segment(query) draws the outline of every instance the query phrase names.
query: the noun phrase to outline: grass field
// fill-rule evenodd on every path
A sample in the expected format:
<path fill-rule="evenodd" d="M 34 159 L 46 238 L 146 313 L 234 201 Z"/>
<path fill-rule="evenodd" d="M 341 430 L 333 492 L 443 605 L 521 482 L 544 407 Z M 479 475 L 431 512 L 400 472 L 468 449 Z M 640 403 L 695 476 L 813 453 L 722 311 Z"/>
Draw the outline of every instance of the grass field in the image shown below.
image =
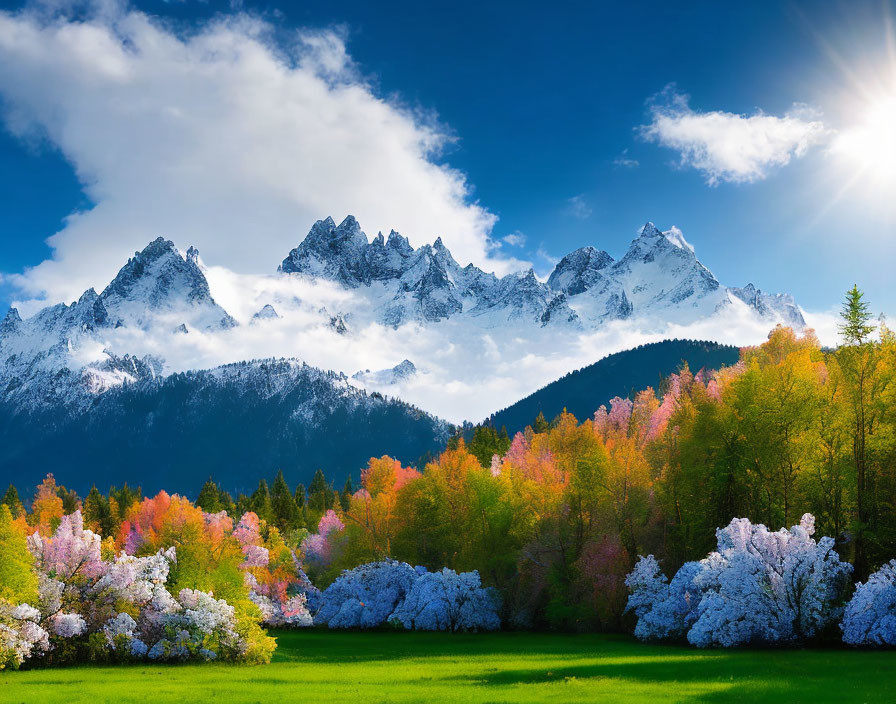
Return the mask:
<path fill-rule="evenodd" d="M 140 702 L 150 704 L 200 702 L 219 704 L 238 702 L 327 704 L 385 702 L 576 702 L 580 701 L 719 702 L 881 702 L 896 701 L 896 652 L 835 650 L 699 651 L 683 647 L 642 645 L 628 637 L 614 636 L 513 633 L 474 635 L 391 632 L 348 633 L 317 631 L 278 632 L 278 649 L 270 666 L 251 667 L 216 664 L 69 668 L 0 673 L 0 703 Z"/>

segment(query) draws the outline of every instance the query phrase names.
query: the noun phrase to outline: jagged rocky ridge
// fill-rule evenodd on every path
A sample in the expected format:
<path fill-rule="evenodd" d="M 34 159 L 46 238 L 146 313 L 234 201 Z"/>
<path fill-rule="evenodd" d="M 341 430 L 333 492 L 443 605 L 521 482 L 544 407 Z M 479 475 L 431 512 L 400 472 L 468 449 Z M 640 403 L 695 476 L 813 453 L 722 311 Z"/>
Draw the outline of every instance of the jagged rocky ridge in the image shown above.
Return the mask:
<path fill-rule="evenodd" d="M 495 327 L 511 322 L 540 326 L 559 326 L 592 329 L 610 320 L 641 318 L 660 323 L 689 323 L 736 306 L 746 306 L 755 316 L 800 328 L 806 324 L 793 298 L 783 294 L 769 295 L 750 285 L 744 288 L 726 288 L 698 261 L 693 249 L 675 227 L 663 233 L 650 222 L 643 226 L 623 257 L 617 261 L 606 252 L 586 246 L 563 257 L 545 283 L 538 280 L 531 269 L 499 278 L 470 264 L 461 268 L 440 239 L 415 249 L 394 230 L 386 238 L 380 233 L 370 242 L 355 218 L 349 215 L 339 226 L 330 218 L 316 222 L 304 240 L 280 263 L 279 272 L 330 279 L 369 297 L 381 323 L 396 326 L 409 322 L 432 323 L 460 316 Z"/>

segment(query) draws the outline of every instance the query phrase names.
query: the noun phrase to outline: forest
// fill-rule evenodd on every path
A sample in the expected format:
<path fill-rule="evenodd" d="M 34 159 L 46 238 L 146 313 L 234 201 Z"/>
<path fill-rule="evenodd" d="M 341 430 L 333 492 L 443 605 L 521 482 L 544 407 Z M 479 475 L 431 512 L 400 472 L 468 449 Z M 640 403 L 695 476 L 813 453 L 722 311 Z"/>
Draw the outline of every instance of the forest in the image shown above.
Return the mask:
<path fill-rule="evenodd" d="M 715 586 L 699 587 L 729 599 L 719 569 L 744 569 L 743 555 L 750 552 L 759 592 L 775 590 L 775 560 L 808 579 L 828 614 L 818 628 L 792 627 L 786 640 L 828 638 L 857 582 L 896 590 L 896 485 L 896 337 L 883 319 L 875 322 L 856 287 L 844 304 L 841 347 L 824 350 L 811 330 L 800 335 L 778 325 L 758 347 L 742 349 L 738 363 L 717 370 L 682 368 L 654 387 L 600 406 L 591 417 L 580 419 L 565 411 L 551 420 L 540 416 L 515 436 L 487 425 L 453 438 L 441 454 L 418 469 L 386 456 L 370 459 L 355 484 L 333 487 L 320 470 L 309 486 L 290 487 L 281 473 L 250 495 L 231 496 L 210 478 L 195 500 L 163 491 L 152 498 L 127 485 L 78 497 L 48 476 L 28 501 L 11 485 L 0 506 L 0 599 L 8 604 L 0 629 L 14 630 L 10 614 L 19 602 L 18 624 L 31 623 L 57 641 L 80 635 L 64 647 L 44 648 L 55 662 L 110 657 L 123 638 L 133 654 L 169 658 L 226 655 L 236 660 L 265 661 L 274 647 L 258 625 L 356 627 L 395 625 L 424 630 L 538 629 L 623 632 L 684 637 L 690 616 L 676 630 L 647 628 L 650 610 L 665 599 L 692 601 L 698 573 L 712 567 Z M 753 632 L 719 645 L 763 641 Z M 896 643 L 896 628 L 873 642 Z M 28 659 L 7 655 L 10 665 Z M 31 639 L 36 652 L 43 634 Z"/>

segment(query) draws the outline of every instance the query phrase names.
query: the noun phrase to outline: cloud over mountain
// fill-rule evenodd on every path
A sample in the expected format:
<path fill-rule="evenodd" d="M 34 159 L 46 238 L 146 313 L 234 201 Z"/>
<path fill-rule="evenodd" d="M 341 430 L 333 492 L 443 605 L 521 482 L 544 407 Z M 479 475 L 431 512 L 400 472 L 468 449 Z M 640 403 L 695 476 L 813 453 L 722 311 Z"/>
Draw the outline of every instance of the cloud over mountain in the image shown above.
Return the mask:
<path fill-rule="evenodd" d="M 374 231 L 392 226 L 429 242 L 440 234 L 461 262 L 472 261 L 502 272 L 507 268 L 488 236 L 497 217 L 473 201 L 464 174 L 434 160 L 451 138 L 433 119 L 380 97 L 353 64 L 341 34 L 330 31 L 302 32 L 278 39 L 274 26 L 246 14 L 226 15 L 184 33 L 143 13 L 114 4 L 94 4 L 84 17 L 44 8 L 0 13 L 0 90 L 8 129 L 22 136 L 47 138 L 70 161 L 94 207 L 69 215 L 62 230 L 50 238 L 54 257 L 14 278 L 25 296 L 51 301 L 75 299 L 85 288 L 107 282 L 124 258 L 160 234 L 177 241 L 190 241 L 214 258 L 208 263 L 246 272 L 267 270 L 273 253 L 283 251 L 302 234 L 296 229 L 325 212 L 343 214 L 348 206 Z"/>

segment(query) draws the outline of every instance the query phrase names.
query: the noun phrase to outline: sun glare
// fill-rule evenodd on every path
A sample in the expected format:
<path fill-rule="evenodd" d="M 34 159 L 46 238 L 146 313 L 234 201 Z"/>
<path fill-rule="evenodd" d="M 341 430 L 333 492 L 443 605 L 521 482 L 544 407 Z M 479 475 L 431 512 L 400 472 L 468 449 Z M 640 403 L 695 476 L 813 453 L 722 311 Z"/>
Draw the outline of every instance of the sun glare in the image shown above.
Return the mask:
<path fill-rule="evenodd" d="M 855 171 L 854 180 L 884 188 L 896 187 L 896 90 L 894 93 L 870 101 L 859 113 L 860 117 L 854 125 L 840 132 L 831 143 L 831 151 L 849 163 Z"/>

